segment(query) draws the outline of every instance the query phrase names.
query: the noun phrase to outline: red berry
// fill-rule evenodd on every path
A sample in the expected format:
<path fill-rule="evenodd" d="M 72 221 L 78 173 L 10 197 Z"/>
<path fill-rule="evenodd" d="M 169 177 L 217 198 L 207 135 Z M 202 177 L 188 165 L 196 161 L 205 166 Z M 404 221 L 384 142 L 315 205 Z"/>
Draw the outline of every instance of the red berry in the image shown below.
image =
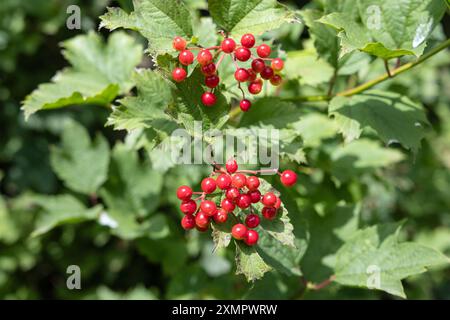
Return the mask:
<path fill-rule="evenodd" d="M 199 211 L 195 217 L 196 226 L 202 229 L 209 227 L 208 226 L 210 221 L 210 217 L 205 213 L 200 211 L 200 213 Z"/>
<path fill-rule="evenodd" d="M 184 50 L 180 52 L 179 57 L 179 62 L 182 64 L 187 66 L 188 65 L 192 64 L 194 60 L 194 55 L 191 51 L 187 50 Z"/>
<path fill-rule="evenodd" d="M 255 95 L 259 94 L 262 90 L 262 86 L 263 84 L 261 79 L 258 79 L 252 82 L 248 85 L 248 89 L 251 94 Z"/>
<path fill-rule="evenodd" d="M 277 198 L 277 197 L 274 193 L 270 192 L 268 192 L 263 196 L 262 201 L 262 203 L 267 207 L 272 207 L 276 204 Z"/>
<path fill-rule="evenodd" d="M 213 56 L 209 50 L 204 49 L 200 51 L 197 56 L 197 60 L 200 65 L 204 66 L 212 62 L 213 60 Z"/>
<path fill-rule="evenodd" d="M 252 203 L 251 198 L 248 194 L 242 194 L 236 199 L 236 203 L 239 208 L 244 209 L 248 208 Z"/>
<path fill-rule="evenodd" d="M 210 107 L 214 106 L 216 103 L 217 99 L 214 93 L 210 92 L 206 92 L 202 95 L 201 100 L 202 102 L 205 106 Z"/>
<path fill-rule="evenodd" d="M 274 208 L 278 210 L 281 206 L 282 204 L 281 200 L 278 196 L 277 198 L 277 201 L 275 205 L 274 204 Z"/>
<path fill-rule="evenodd" d="M 182 227 L 186 230 L 189 230 L 194 228 L 196 224 L 195 219 L 196 218 L 192 215 L 186 215 L 182 218 L 181 223 Z"/>
<path fill-rule="evenodd" d="M 261 194 L 259 190 L 252 190 L 247 193 L 250 196 L 252 204 L 253 203 L 258 203 L 261 199 Z"/>
<path fill-rule="evenodd" d="M 239 174 L 234 174 L 231 179 L 232 179 L 232 186 L 237 188 L 239 189 L 244 187 L 246 183 L 246 176 L 243 174 L 241 174 L 237 173 Z"/>
<path fill-rule="evenodd" d="M 227 172 L 231 174 L 235 173 L 238 169 L 238 165 L 235 159 L 231 159 L 227 161 L 225 167 L 226 165 L 226 168 Z"/>
<path fill-rule="evenodd" d="M 213 216 L 217 211 L 217 208 L 215 202 L 209 200 L 205 200 L 201 202 L 200 206 L 201 212 L 202 212 L 209 216 Z"/>
<path fill-rule="evenodd" d="M 290 187 L 296 184 L 297 180 L 297 174 L 294 172 L 290 170 L 285 170 L 281 175 L 281 180 L 282 184 L 288 187 Z"/>
<path fill-rule="evenodd" d="M 256 228 L 260 223 L 260 219 L 258 215 L 254 214 L 249 214 L 246 218 L 245 222 L 247 226 L 247 227 L 252 228 Z"/>
<path fill-rule="evenodd" d="M 227 198 L 226 198 L 221 201 L 221 206 L 225 211 L 229 212 L 233 212 L 234 211 L 236 206 L 233 201 Z"/>
<path fill-rule="evenodd" d="M 249 74 L 248 82 L 249 81 L 251 82 L 256 80 L 257 76 L 256 72 L 251 68 L 250 68 L 246 70 Z"/>
<path fill-rule="evenodd" d="M 195 201 L 191 200 L 186 200 L 188 201 L 183 201 L 180 206 L 180 210 L 185 214 L 187 215 L 191 215 L 194 214 L 197 208 L 197 205 Z"/>
<path fill-rule="evenodd" d="M 248 81 L 248 80 L 250 76 L 247 70 L 243 68 L 238 68 L 240 69 L 237 69 L 234 75 L 235 79 L 239 82 L 244 82 Z"/>
<path fill-rule="evenodd" d="M 220 81 L 220 78 L 216 75 L 213 75 L 205 77 L 205 85 L 210 88 L 216 88 Z"/>
<path fill-rule="evenodd" d="M 258 58 L 253 60 L 251 66 L 255 73 L 260 73 L 264 68 L 266 66 L 264 61 L 261 59 Z"/>
<path fill-rule="evenodd" d="M 274 86 L 279 86 L 282 82 L 282 77 L 279 75 L 275 74 L 270 80 L 271 84 Z"/>
<path fill-rule="evenodd" d="M 201 232 L 202 233 L 206 232 L 208 229 L 209 225 L 205 226 L 207 227 L 202 228 L 197 225 L 196 226 L 197 231 Z"/>
<path fill-rule="evenodd" d="M 225 174 L 221 174 L 217 177 L 216 182 L 218 187 L 223 190 L 228 189 L 231 185 L 231 178 L 229 175 Z"/>
<path fill-rule="evenodd" d="M 271 50 L 270 46 L 266 45 L 267 44 L 263 44 L 257 47 L 257 52 L 258 56 L 262 58 L 266 58 L 270 56 L 271 52 Z"/>
<path fill-rule="evenodd" d="M 215 180 L 212 178 L 206 178 L 202 180 L 201 185 L 201 189 L 207 194 L 213 193 L 216 189 L 217 185 Z"/>
<path fill-rule="evenodd" d="M 246 185 L 249 190 L 254 190 L 258 189 L 260 185 L 260 181 L 258 177 L 254 176 L 249 176 L 246 181 Z"/>
<path fill-rule="evenodd" d="M 213 217 L 214 221 L 219 224 L 224 223 L 226 222 L 228 217 L 228 213 L 223 209 L 219 209 Z"/>
<path fill-rule="evenodd" d="M 235 188 L 236 187 L 231 187 L 226 191 L 225 195 L 227 199 L 232 200 L 236 199 L 240 194 L 239 189 Z"/>
<path fill-rule="evenodd" d="M 244 47 L 248 48 L 252 48 L 255 44 L 256 41 L 254 35 L 252 34 L 244 34 L 241 39 L 241 43 Z"/>
<path fill-rule="evenodd" d="M 244 242 L 249 246 L 252 246 L 257 244 L 259 237 L 259 235 L 257 231 L 253 230 L 248 230 L 244 238 Z"/>
<path fill-rule="evenodd" d="M 216 65 L 214 63 L 210 63 L 201 67 L 201 71 L 205 76 L 209 76 L 215 74 L 216 72 Z"/>
<path fill-rule="evenodd" d="M 243 224 L 237 224 L 232 227 L 232 235 L 235 239 L 240 240 L 244 239 L 247 233 L 247 227 Z"/>
<path fill-rule="evenodd" d="M 222 41 L 221 46 L 222 51 L 226 53 L 231 53 L 235 50 L 236 46 L 236 44 L 234 40 L 230 38 L 227 38 Z"/>
<path fill-rule="evenodd" d="M 264 218 L 269 220 L 273 220 L 276 217 L 277 211 L 275 208 L 271 207 L 264 207 L 261 212 Z"/>
<path fill-rule="evenodd" d="M 172 76 L 175 82 L 181 82 L 185 80 L 187 76 L 187 72 L 182 68 L 175 68 L 172 72 Z"/>
<path fill-rule="evenodd" d="M 248 112 L 251 107 L 251 101 L 247 100 L 248 99 L 243 99 L 240 103 L 240 109 L 244 112 Z"/>
<path fill-rule="evenodd" d="M 283 60 L 279 58 L 276 58 L 272 60 L 271 65 L 273 69 L 273 70 L 277 71 L 281 71 L 284 67 L 284 62 Z"/>
<path fill-rule="evenodd" d="M 173 39 L 173 48 L 178 51 L 181 51 L 185 49 L 187 44 L 186 40 L 183 38 L 178 36 Z"/>
<path fill-rule="evenodd" d="M 178 199 L 183 200 L 181 201 L 186 201 L 190 199 L 191 199 L 193 192 L 191 188 L 187 186 L 180 186 L 177 190 L 177 195 Z"/>
<path fill-rule="evenodd" d="M 274 75 L 274 72 L 272 68 L 268 66 L 266 66 L 260 74 L 263 79 L 267 80 L 271 79 Z"/>
<path fill-rule="evenodd" d="M 244 62 L 250 59 L 251 55 L 251 51 L 247 48 L 243 47 L 238 47 L 235 51 L 235 56 L 237 60 Z"/>

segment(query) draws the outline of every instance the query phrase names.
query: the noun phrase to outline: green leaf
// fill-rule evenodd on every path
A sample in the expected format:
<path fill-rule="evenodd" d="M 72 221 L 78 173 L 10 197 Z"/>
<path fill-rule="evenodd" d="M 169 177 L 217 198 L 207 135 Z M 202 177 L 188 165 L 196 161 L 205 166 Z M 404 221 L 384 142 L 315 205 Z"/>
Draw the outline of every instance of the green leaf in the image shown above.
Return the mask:
<path fill-rule="evenodd" d="M 12 216 L 8 209 L 5 201 L 1 195 L 0 197 L 0 240 L 8 244 L 14 242 L 18 239 L 19 235 L 19 230 L 13 221 Z"/>
<path fill-rule="evenodd" d="M 366 139 L 361 139 L 336 148 L 331 155 L 332 164 L 331 169 L 332 174 L 338 179 L 342 181 L 346 181 L 356 176 L 360 176 L 361 173 L 378 168 L 384 168 L 403 160 L 404 156 L 399 150 L 384 148 L 374 141 Z"/>
<path fill-rule="evenodd" d="M 308 49 L 306 50 L 294 51 L 290 51 L 289 50 L 285 68 L 290 71 L 287 75 L 288 79 L 299 79 L 301 85 L 307 85 L 316 86 L 320 84 L 329 82 L 333 75 L 334 71 L 333 67 L 324 60 L 319 58 L 314 50 Z"/>
<path fill-rule="evenodd" d="M 272 270 L 270 266 L 268 266 L 257 252 L 254 247 L 250 247 L 240 242 L 235 241 L 236 249 L 236 274 L 242 274 L 246 277 L 247 281 L 252 282 L 262 278 L 266 272 Z"/>
<path fill-rule="evenodd" d="M 124 130 L 131 131 L 140 128 L 147 128 L 154 127 L 159 129 L 171 123 L 170 117 L 165 112 L 172 99 L 172 92 L 169 83 L 156 72 L 149 70 L 138 70 L 133 76 L 137 89 L 137 95 L 133 97 L 125 97 L 119 101 L 120 106 L 114 108 L 108 119 L 107 125 L 111 125 L 117 130 Z"/>
<path fill-rule="evenodd" d="M 427 268 L 437 265 L 445 264 L 449 264 L 450 260 L 442 254 L 435 250 L 416 243 L 408 242 L 398 243 L 398 236 L 399 228 L 392 225 L 379 225 L 377 226 L 369 227 L 359 231 L 344 244 L 341 249 L 337 252 L 335 270 L 336 282 L 345 285 L 363 287 L 381 290 L 401 297 L 406 298 L 401 281 L 409 276 L 425 272 Z"/>
<path fill-rule="evenodd" d="M 424 135 L 424 127 L 428 122 L 423 108 L 420 104 L 412 102 L 409 98 L 400 95 L 396 93 L 377 91 L 368 91 L 362 94 L 351 97 L 336 97 L 330 102 L 329 109 L 329 114 L 334 117 L 340 131 L 348 142 L 353 140 L 359 138 L 364 128 L 369 128 L 375 131 L 386 144 L 397 142 L 401 144 L 406 148 L 417 152 L 420 146 L 420 142 Z"/>
<path fill-rule="evenodd" d="M 101 134 L 97 135 L 95 140 L 91 141 L 89 134 L 82 125 L 75 122 L 70 122 L 63 131 L 61 147 L 55 147 L 51 149 L 51 163 L 55 172 L 67 187 L 77 192 L 83 193 L 88 195 L 96 193 L 99 187 L 106 181 L 109 162 L 109 148 L 107 140 Z"/>
<path fill-rule="evenodd" d="M 41 212 L 38 216 L 34 230 L 31 235 L 33 237 L 40 236 L 61 225 L 78 223 L 90 220 L 96 220 L 103 209 L 101 204 L 91 208 L 87 208 L 84 204 L 74 197 L 70 195 L 61 195 L 57 196 L 37 196 L 33 197 L 31 202 L 41 208 Z"/>
<path fill-rule="evenodd" d="M 192 37 L 193 33 L 191 22 L 192 18 L 189 11 L 183 1 L 175 0 L 133 0 L 134 12 L 129 14 L 119 8 L 108 8 L 108 12 L 100 17 L 101 21 L 100 28 L 105 27 L 111 31 L 120 28 L 130 29 L 138 32 L 148 39 L 150 52 L 156 54 L 161 54 L 173 51 L 172 44 L 174 36 L 181 36 L 188 40 Z"/>
<path fill-rule="evenodd" d="M 312 147 L 312 148 L 320 146 L 321 142 L 324 140 L 335 137 L 338 131 L 335 122 L 326 116 L 318 113 L 313 113 L 305 116 L 299 121 L 293 124 L 292 127 L 302 138 L 304 146 L 307 147 Z"/>
<path fill-rule="evenodd" d="M 218 27 L 229 33 L 234 37 L 238 37 L 246 33 L 261 34 L 267 31 L 280 27 L 283 23 L 295 21 L 295 14 L 282 5 L 278 4 L 276 0 L 249 0 L 245 1 L 237 0 L 208 0 L 208 6 L 211 16 Z"/>
<path fill-rule="evenodd" d="M 105 45 L 100 36 L 92 32 L 87 35 L 78 36 L 63 43 L 64 53 L 65 58 L 73 65 L 60 72 L 53 78 L 51 83 L 41 85 L 27 97 L 23 103 L 22 109 L 25 113 L 26 118 L 40 110 L 59 108 L 72 105 L 91 104 L 106 106 L 119 94 L 127 93 L 133 86 L 131 79 L 134 67 L 142 60 L 142 47 L 131 37 L 123 33 L 114 33 Z"/>

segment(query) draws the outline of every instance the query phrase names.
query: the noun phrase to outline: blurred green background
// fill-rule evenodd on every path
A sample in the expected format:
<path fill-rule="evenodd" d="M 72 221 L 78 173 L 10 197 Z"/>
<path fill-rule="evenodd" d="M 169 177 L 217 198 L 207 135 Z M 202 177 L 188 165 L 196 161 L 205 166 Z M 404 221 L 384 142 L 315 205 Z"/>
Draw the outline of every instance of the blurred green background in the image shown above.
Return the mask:
<path fill-rule="evenodd" d="M 148 183 L 154 197 L 141 202 L 151 204 L 143 214 L 162 219 L 161 228 L 148 236 L 134 236 L 132 228 L 113 234 L 108 228 L 93 221 L 63 226 L 39 237 L 30 237 L 42 208 L 31 204 L 38 196 L 60 194 L 68 191 L 53 172 L 50 162 L 50 147 L 59 144 L 64 129 L 72 119 L 80 123 L 93 135 L 101 132 L 112 146 L 124 138 L 124 134 L 104 126 L 109 111 L 98 107 L 74 107 L 38 113 L 25 122 L 20 106 L 22 100 L 41 83 L 46 82 L 67 64 L 60 53 L 59 42 L 79 34 L 98 29 L 99 17 L 108 5 L 120 5 L 124 8 L 131 8 L 129 1 L 21 0 L 2 0 L 0 8 L 0 299 L 39 299 L 194 298 L 315 299 L 319 298 L 392 299 L 387 294 L 361 289 L 346 288 L 335 285 L 318 292 L 305 291 L 299 278 L 272 273 L 254 284 L 248 284 L 243 277 L 234 275 L 234 253 L 230 250 L 212 254 L 212 243 L 208 236 L 193 233 L 186 235 L 179 226 L 179 216 L 174 190 L 183 183 L 195 185 L 208 170 L 199 166 L 173 168 L 163 174 L 151 171 Z M 307 219 L 323 219 L 310 208 L 326 210 L 341 199 L 353 198 L 357 194 L 362 200 L 361 220 L 366 224 L 408 219 L 403 237 L 428 245 L 450 255 L 450 55 L 447 51 L 408 73 L 382 85 L 386 89 L 402 93 L 425 104 L 428 117 L 432 125 L 417 156 L 410 155 L 399 165 L 381 172 L 361 173 L 360 179 L 349 181 L 340 186 L 335 185 L 328 170 L 330 158 L 327 149 L 336 145 L 331 141 L 307 150 L 309 162 L 315 165 L 315 174 L 299 176 L 301 186 L 290 195 L 301 199 L 301 209 Z M 404 282 L 409 299 L 450 299 L 450 273 L 448 269 L 437 269 Z M 325 222 L 310 230 L 312 240 L 301 265 L 306 277 L 314 281 L 324 280 L 318 266 L 322 253 L 333 240 Z M 278 33 L 285 49 L 302 48 L 302 39 L 308 37 L 301 29 Z M 82 272 L 82 290 L 67 290 L 66 285 L 66 267 L 73 264 L 80 265 Z M 65 26 L 67 16 L 66 9 L 69 4 L 78 4 L 82 11 L 82 30 L 68 30 Z M 435 33 L 436 41 L 443 39 L 450 26 L 447 20 Z M 140 154 L 142 170 L 152 171 L 151 164 Z M 89 200 L 73 195 L 87 205 L 96 205 L 95 196 Z M 204 2 L 191 0 L 190 5 L 202 8 Z M 290 5 L 301 7 L 309 1 L 299 1 Z M 372 70 L 375 75 L 380 68 Z"/>

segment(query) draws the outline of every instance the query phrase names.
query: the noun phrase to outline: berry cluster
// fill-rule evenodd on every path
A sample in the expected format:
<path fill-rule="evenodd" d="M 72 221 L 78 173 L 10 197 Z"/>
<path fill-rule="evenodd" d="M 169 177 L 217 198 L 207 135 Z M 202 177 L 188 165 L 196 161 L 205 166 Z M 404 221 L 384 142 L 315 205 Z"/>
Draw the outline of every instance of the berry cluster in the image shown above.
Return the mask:
<path fill-rule="evenodd" d="M 281 205 L 281 199 L 271 192 L 267 192 L 263 196 L 260 191 L 260 180 L 255 174 L 262 173 L 264 170 L 256 171 L 238 170 L 238 166 L 235 160 L 231 159 L 226 163 L 225 168 L 215 165 L 215 169 L 212 174 L 201 182 L 201 186 L 202 192 L 194 192 L 189 186 L 180 186 L 177 190 L 177 197 L 182 201 L 180 207 L 181 211 L 185 214 L 181 221 L 182 227 L 187 230 L 195 228 L 201 232 L 207 231 L 212 221 L 217 224 L 224 224 L 231 215 L 233 219 L 232 236 L 237 240 L 243 240 L 247 245 L 251 246 L 257 243 L 259 236 L 258 232 L 254 230 L 260 223 L 260 217 L 252 205 L 261 202 L 264 206 L 261 212 L 262 217 L 269 220 L 274 220 Z M 297 181 L 297 177 L 296 173 L 290 170 L 286 170 L 280 174 L 282 184 L 289 187 L 294 185 Z M 240 220 L 239 216 L 234 213 L 238 207 L 241 211 L 249 209 L 244 221 Z M 206 198 L 211 197 L 220 198 L 218 196 L 222 199 L 219 206 L 215 202 Z M 219 188 L 219 193 L 213 193 Z M 198 197 L 193 199 L 193 195 L 198 195 Z M 249 173 L 253 175 L 245 175 Z"/>
<path fill-rule="evenodd" d="M 187 66 L 193 63 L 195 58 L 192 50 L 199 50 L 196 58 L 201 67 L 201 71 L 205 77 L 205 85 L 212 90 L 204 93 L 201 98 L 202 102 L 206 107 L 210 107 L 214 106 L 217 100 L 216 96 L 213 91 L 220 83 L 220 78 L 218 74 L 219 66 L 226 55 L 230 55 L 236 68 L 234 76 L 242 93 L 242 99 L 240 102 L 240 109 L 245 112 L 249 110 L 252 104 L 250 100 L 246 99 L 244 90 L 242 90 L 241 83 L 248 83 L 248 92 L 253 95 L 257 95 L 262 91 L 263 85 L 263 80 L 268 80 L 272 85 L 277 86 L 282 83 L 282 77 L 278 74 L 284 67 L 284 61 L 279 58 L 268 58 L 271 54 L 271 47 L 266 44 L 262 44 L 256 47 L 256 53 L 258 57 L 255 57 L 250 49 L 254 48 L 256 40 L 253 34 L 244 34 L 241 39 L 239 47 L 232 38 L 227 37 L 222 41 L 221 45 L 208 48 L 191 47 L 187 48 L 187 41 L 181 37 L 175 37 L 173 41 L 173 48 L 179 52 L 178 59 L 181 65 Z M 177 67 L 172 72 L 173 81 L 180 82 L 185 80 L 187 76 L 187 72 L 184 67 Z M 251 68 L 246 68 L 238 66 L 238 61 L 243 62 L 248 62 L 251 58 Z M 265 61 L 270 61 L 272 65 L 268 66 Z M 217 58 L 217 64 L 214 62 Z M 214 55 L 211 51 L 215 51 Z"/>

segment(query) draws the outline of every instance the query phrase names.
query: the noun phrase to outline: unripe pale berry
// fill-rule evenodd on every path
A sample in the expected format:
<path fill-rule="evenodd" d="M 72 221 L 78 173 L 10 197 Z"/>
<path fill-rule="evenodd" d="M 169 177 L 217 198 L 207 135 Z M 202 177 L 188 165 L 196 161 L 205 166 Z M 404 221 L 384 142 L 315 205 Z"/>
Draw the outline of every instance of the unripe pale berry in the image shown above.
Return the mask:
<path fill-rule="evenodd" d="M 209 225 L 210 221 L 210 217 L 205 213 L 201 211 L 197 213 L 197 214 L 195 217 L 196 226 L 202 229 L 207 228 Z"/>
<path fill-rule="evenodd" d="M 258 189 L 260 185 L 260 181 L 258 177 L 254 176 L 249 176 L 246 181 L 246 185 L 249 190 L 254 190 Z"/>
<path fill-rule="evenodd" d="M 244 34 L 241 39 L 241 45 L 247 48 L 252 48 L 255 44 L 256 41 L 254 35 L 252 34 Z"/>
<path fill-rule="evenodd" d="M 238 165 L 235 159 L 231 159 L 227 161 L 225 167 L 226 165 L 226 168 L 227 172 L 231 174 L 235 173 L 238 169 Z"/>
<path fill-rule="evenodd" d="M 182 218 L 181 222 L 181 226 L 182 224 L 183 229 L 188 230 L 193 229 L 195 226 L 196 225 L 195 218 L 193 215 L 186 215 Z"/>
<path fill-rule="evenodd" d="M 234 40 L 230 38 L 227 38 L 222 41 L 221 46 L 222 51 L 226 53 L 231 53 L 235 50 L 236 46 L 236 44 Z"/>
<path fill-rule="evenodd" d="M 282 77 L 279 75 L 275 74 L 275 76 L 274 74 L 270 80 L 271 84 L 274 86 L 279 86 L 282 82 Z"/>
<path fill-rule="evenodd" d="M 251 101 L 247 100 L 248 99 L 244 99 L 240 101 L 240 109 L 244 112 L 248 112 L 251 107 Z"/>
<path fill-rule="evenodd" d="M 246 217 L 245 222 L 247 226 L 247 227 L 252 228 L 256 228 L 260 223 L 260 219 L 258 215 L 254 214 L 250 214 Z"/>
<path fill-rule="evenodd" d="M 229 212 L 233 212 L 234 211 L 236 206 L 233 201 L 227 198 L 226 198 L 221 201 L 221 206 L 225 211 Z"/>
<path fill-rule="evenodd" d="M 248 48 L 242 47 L 240 47 L 235 50 L 235 56 L 237 60 L 244 62 L 249 60 L 251 56 L 251 52 Z"/>
<path fill-rule="evenodd" d="M 246 183 L 246 177 L 244 174 L 236 173 L 238 174 L 234 174 L 231 179 L 232 179 L 232 186 L 237 188 L 239 189 L 244 187 Z"/>
<path fill-rule="evenodd" d="M 201 189 L 207 194 L 213 193 L 216 189 L 217 185 L 215 180 L 212 178 L 206 178 L 202 180 L 201 185 Z"/>
<path fill-rule="evenodd" d="M 172 72 L 172 76 L 173 80 L 177 82 L 181 82 L 185 80 L 187 76 L 187 72 L 182 68 L 175 68 Z"/>
<path fill-rule="evenodd" d="M 202 95 L 201 100 L 204 106 L 211 107 L 215 105 L 217 100 L 216 96 L 211 92 L 206 92 Z"/>
<path fill-rule="evenodd" d="M 180 205 L 180 209 L 183 213 L 187 215 L 191 215 L 194 214 L 197 208 L 197 205 L 195 201 L 191 200 L 186 200 L 188 201 L 183 201 Z"/>
<path fill-rule="evenodd" d="M 257 244 L 259 237 L 259 235 L 257 231 L 253 230 L 248 230 L 243 240 L 248 246 L 252 246 Z"/>
<path fill-rule="evenodd" d="M 248 80 L 250 76 L 248 72 L 245 68 L 240 68 L 236 70 L 234 75 L 235 79 L 239 82 L 244 82 L 248 81 Z"/>
<path fill-rule="evenodd" d="M 270 56 L 271 52 L 271 50 L 270 46 L 266 45 L 267 44 L 263 44 L 257 47 L 257 52 L 258 56 L 262 58 L 266 58 Z"/>
<path fill-rule="evenodd" d="M 262 203 L 267 207 L 272 207 L 276 204 L 277 198 L 277 197 L 274 193 L 270 192 L 268 192 L 263 196 L 262 201 Z"/>
<path fill-rule="evenodd" d="M 247 228 L 245 225 L 241 224 L 237 224 L 232 227 L 232 235 L 235 239 L 240 240 L 244 239 L 247 233 Z"/>
<path fill-rule="evenodd" d="M 296 184 L 297 180 L 297 174 L 294 172 L 290 170 L 285 170 L 281 175 L 281 180 L 282 184 L 288 187 L 290 187 Z"/>
<path fill-rule="evenodd" d="M 200 206 L 201 212 L 202 212 L 209 216 L 213 216 L 217 211 L 217 208 L 215 202 L 209 200 L 205 200 L 201 202 Z"/>
<path fill-rule="evenodd" d="M 215 88 L 219 84 L 220 80 L 219 76 L 215 75 L 211 75 L 206 77 L 205 78 L 205 85 L 210 88 Z"/>
<path fill-rule="evenodd" d="M 262 90 L 262 86 L 263 84 L 261 79 L 256 79 L 256 80 L 252 82 L 248 85 L 248 89 L 251 94 L 255 95 L 259 94 Z"/>
<path fill-rule="evenodd" d="M 197 60 L 200 65 L 204 66 L 212 62 L 213 60 L 213 56 L 209 50 L 204 49 L 200 51 L 197 56 Z"/>
<path fill-rule="evenodd" d="M 262 70 L 260 74 L 263 79 L 267 80 L 271 79 L 274 75 L 274 72 L 272 68 L 268 66 L 265 66 L 263 70 Z"/>
<path fill-rule="evenodd" d="M 179 57 L 179 62 L 182 64 L 187 66 L 188 65 L 192 64 L 194 60 L 194 55 L 191 51 L 187 50 L 184 50 L 180 52 Z"/>
<path fill-rule="evenodd" d="M 258 203 L 261 199 L 261 194 L 259 190 L 252 190 L 247 193 L 250 196 L 252 204 L 253 203 Z"/>
<path fill-rule="evenodd" d="M 271 207 L 264 207 L 261 212 L 264 218 L 268 220 L 272 220 L 275 219 L 277 212 L 277 210 L 275 208 Z"/>
<path fill-rule="evenodd" d="M 258 58 L 253 60 L 251 66 L 255 73 L 260 73 L 264 68 L 266 66 L 264 61 L 261 59 Z"/>
<path fill-rule="evenodd" d="M 284 61 L 280 58 L 276 58 L 272 60 L 271 65 L 273 69 L 273 70 L 277 71 L 281 71 L 284 67 Z"/>
<path fill-rule="evenodd" d="M 219 224 L 225 223 L 227 220 L 228 216 L 228 212 L 227 212 L 223 209 L 219 209 L 213 217 L 214 221 Z"/>
<path fill-rule="evenodd" d="M 252 202 L 250 196 L 247 194 L 241 194 L 241 195 L 237 197 L 236 202 L 237 206 L 242 209 L 244 209 L 248 208 L 251 204 Z"/>
<path fill-rule="evenodd" d="M 218 187 L 223 190 L 228 189 L 231 185 L 231 178 L 229 175 L 225 174 L 221 174 L 217 177 L 216 182 Z"/>
<path fill-rule="evenodd" d="M 178 199 L 183 200 L 181 201 L 186 201 L 190 199 L 191 199 L 193 192 L 191 188 L 187 186 L 180 186 L 177 190 L 177 195 Z"/>
<path fill-rule="evenodd" d="M 173 48 L 178 51 L 181 51 L 185 49 L 187 44 L 186 40 L 183 38 L 178 36 L 173 39 Z"/>
<path fill-rule="evenodd" d="M 201 71 L 205 76 L 209 76 L 215 74 L 216 72 L 216 65 L 214 63 L 210 63 L 201 67 Z"/>

